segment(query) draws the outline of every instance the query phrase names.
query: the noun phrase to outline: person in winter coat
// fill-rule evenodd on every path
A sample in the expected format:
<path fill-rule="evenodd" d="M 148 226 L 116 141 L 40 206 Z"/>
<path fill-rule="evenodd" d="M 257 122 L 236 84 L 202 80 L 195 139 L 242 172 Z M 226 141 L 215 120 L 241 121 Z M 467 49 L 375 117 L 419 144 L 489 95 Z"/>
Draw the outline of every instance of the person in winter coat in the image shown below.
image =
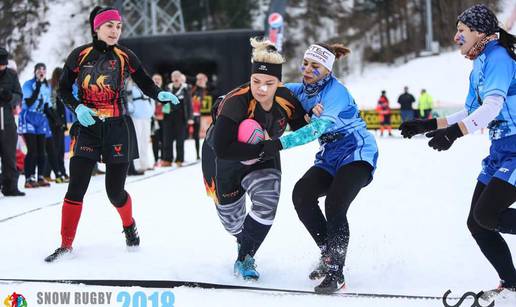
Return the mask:
<path fill-rule="evenodd" d="M 1 191 L 4 196 L 25 196 L 24 192 L 19 191 L 18 186 L 18 180 L 19 174 L 16 165 L 16 156 L 17 140 L 18 140 L 16 123 L 13 115 L 13 111 L 17 104 L 22 99 L 22 92 L 18 77 L 15 71 L 7 67 L 8 63 L 8 53 L 6 49 L 0 47 L 0 148 L 1 170 L 1 175 L 0 179 Z"/>
<path fill-rule="evenodd" d="M 51 104 L 51 88 L 49 83 L 46 79 L 46 67 L 44 63 L 37 63 L 34 68 L 34 77 L 24 83 L 22 88 L 23 94 L 22 110 L 19 116 L 18 133 L 22 135 L 27 147 L 27 154 L 25 158 L 25 188 L 47 187 L 51 185 L 44 177 L 45 166 L 47 162 L 45 149 L 46 143 L 46 138 L 52 136 L 46 112 Z M 36 166 L 38 173 L 37 178 L 36 176 Z"/>
<path fill-rule="evenodd" d="M 389 105 L 389 101 L 387 97 L 386 96 L 386 92 L 387 91 L 383 90 L 377 104 L 376 110 L 379 116 L 381 136 L 383 136 L 384 130 L 387 129 L 390 137 L 391 135 L 392 137 L 391 116 L 391 109 Z"/>
<path fill-rule="evenodd" d="M 180 71 L 175 71 L 171 73 L 172 82 L 168 89 L 179 99 L 180 103 L 176 106 L 172 106 L 164 110 L 163 129 L 163 159 L 162 166 L 171 166 L 173 160 L 173 145 L 175 141 L 176 153 L 175 163 L 179 168 L 184 161 L 184 144 L 186 137 L 187 125 L 188 121 L 192 119 L 192 114 L 191 95 L 189 90 L 187 84 L 182 81 L 182 75 Z"/>
<path fill-rule="evenodd" d="M 152 146 L 154 158 L 154 166 L 156 167 L 161 165 L 161 160 L 163 152 L 163 121 L 164 115 L 162 110 L 163 106 L 162 104 L 153 100 L 155 110 L 152 118 L 151 125 L 151 134 Z M 163 77 L 159 74 L 155 74 L 151 77 L 157 87 L 163 88 Z"/>
<path fill-rule="evenodd" d="M 51 135 L 46 137 L 46 142 L 45 147 L 47 154 L 47 161 L 44 176 L 47 181 L 51 181 L 51 171 L 54 172 L 56 183 L 63 183 L 68 182 L 68 176 L 64 164 L 65 145 L 64 143 L 65 131 L 67 130 L 65 108 L 64 104 L 58 94 L 59 86 L 59 82 L 62 72 L 62 68 L 59 67 L 54 69 L 50 82 L 51 88 L 51 98 L 50 103 L 44 110 L 48 120 L 51 131 Z"/>
<path fill-rule="evenodd" d="M 134 161 L 136 164 L 136 170 L 142 172 L 154 168 L 150 161 L 149 150 L 151 138 L 151 120 L 155 110 L 153 101 L 142 92 L 140 88 L 132 82 L 128 93 L 129 113 L 134 123 L 138 145 L 139 158 Z"/>
<path fill-rule="evenodd" d="M 204 99 L 208 94 L 207 88 L 207 84 L 208 78 L 204 73 L 199 73 L 196 77 L 196 82 L 192 89 L 192 102 L 193 124 L 193 137 L 195 141 L 196 157 L 199 161 L 200 157 L 200 139 L 201 115 L 201 111 L 202 103 Z"/>
<path fill-rule="evenodd" d="M 407 86 L 404 87 L 404 91 L 398 98 L 398 104 L 400 104 L 400 110 L 402 122 L 408 121 L 414 119 L 414 110 L 412 106 L 412 105 L 415 101 L 415 99 L 413 95 L 409 93 L 408 88 Z"/>
<path fill-rule="evenodd" d="M 431 118 L 432 114 L 433 104 L 433 100 L 429 93 L 425 90 L 427 89 L 422 89 L 420 95 L 418 99 L 418 109 L 419 113 L 418 114 L 420 119 L 427 119 Z"/>

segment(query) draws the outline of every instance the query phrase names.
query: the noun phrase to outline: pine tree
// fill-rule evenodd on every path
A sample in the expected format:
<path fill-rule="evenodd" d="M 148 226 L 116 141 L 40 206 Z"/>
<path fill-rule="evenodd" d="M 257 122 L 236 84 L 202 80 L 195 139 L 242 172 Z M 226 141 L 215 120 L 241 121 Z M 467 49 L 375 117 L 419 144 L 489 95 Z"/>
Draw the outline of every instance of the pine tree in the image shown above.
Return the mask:
<path fill-rule="evenodd" d="M 46 31 L 49 24 L 44 18 L 48 8 L 48 0 L 2 0 L 0 3 L 0 46 L 4 47 L 10 52 L 18 66 L 18 69 L 21 70 L 26 66 L 30 58 L 31 52 L 37 45 L 39 36 Z"/>

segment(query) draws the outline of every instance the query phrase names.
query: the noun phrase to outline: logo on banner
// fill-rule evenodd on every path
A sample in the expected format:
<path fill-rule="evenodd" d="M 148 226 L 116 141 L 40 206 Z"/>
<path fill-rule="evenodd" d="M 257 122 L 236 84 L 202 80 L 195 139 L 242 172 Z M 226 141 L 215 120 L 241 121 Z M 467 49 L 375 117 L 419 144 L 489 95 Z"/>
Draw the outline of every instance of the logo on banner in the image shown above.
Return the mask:
<path fill-rule="evenodd" d="M 272 28 L 279 28 L 283 26 L 283 18 L 281 14 L 275 12 L 269 15 L 268 20 L 269 26 Z"/>
<path fill-rule="evenodd" d="M 276 12 L 275 12 L 271 14 L 270 14 L 268 18 L 269 29 L 268 34 L 268 38 L 271 42 L 275 44 L 276 49 L 281 52 L 282 48 L 283 35 L 284 21 L 282 15 Z"/>
<path fill-rule="evenodd" d="M 24 296 L 15 292 L 11 293 L 13 294 L 7 296 L 4 301 L 4 305 L 7 307 L 27 307 L 27 302 Z"/>

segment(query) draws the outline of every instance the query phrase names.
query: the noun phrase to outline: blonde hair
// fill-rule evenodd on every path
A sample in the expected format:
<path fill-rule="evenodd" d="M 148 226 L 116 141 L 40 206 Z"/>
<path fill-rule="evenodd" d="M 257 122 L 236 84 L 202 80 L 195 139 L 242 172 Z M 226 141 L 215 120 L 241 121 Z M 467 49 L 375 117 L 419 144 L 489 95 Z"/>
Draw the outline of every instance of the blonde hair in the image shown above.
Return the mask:
<path fill-rule="evenodd" d="M 261 40 L 255 37 L 250 39 L 250 43 L 253 48 L 252 55 L 252 62 L 261 62 L 273 64 L 281 64 L 285 62 L 284 57 L 279 53 L 274 45 L 271 41 L 267 40 Z"/>

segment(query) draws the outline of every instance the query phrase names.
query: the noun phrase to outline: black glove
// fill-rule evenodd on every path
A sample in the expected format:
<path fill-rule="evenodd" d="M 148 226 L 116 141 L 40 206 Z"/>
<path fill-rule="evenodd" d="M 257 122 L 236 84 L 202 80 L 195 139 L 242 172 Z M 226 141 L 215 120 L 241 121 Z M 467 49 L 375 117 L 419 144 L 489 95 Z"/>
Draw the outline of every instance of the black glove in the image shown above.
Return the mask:
<path fill-rule="evenodd" d="M 463 134 L 459 127 L 458 122 L 446 128 L 433 131 L 426 134 L 427 137 L 432 138 L 429 142 L 429 146 L 438 151 L 448 150 L 452 145 L 456 139 L 463 136 Z"/>
<path fill-rule="evenodd" d="M 260 155 L 260 159 L 266 159 L 270 158 L 275 157 L 278 152 L 282 149 L 283 149 L 282 145 L 279 139 L 275 139 L 277 140 L 264 140 L 261 144 L 263 145 L 261 154 Z"/>
<path fill-rule="evenodd" d="M 438 129 L 437 128 L 437 119 L 418 119 L 404 122 L 400 125 L 399 130 L 401 130 L 401 133 L 404 138 L 410 138 L 415 135 Z"/>

